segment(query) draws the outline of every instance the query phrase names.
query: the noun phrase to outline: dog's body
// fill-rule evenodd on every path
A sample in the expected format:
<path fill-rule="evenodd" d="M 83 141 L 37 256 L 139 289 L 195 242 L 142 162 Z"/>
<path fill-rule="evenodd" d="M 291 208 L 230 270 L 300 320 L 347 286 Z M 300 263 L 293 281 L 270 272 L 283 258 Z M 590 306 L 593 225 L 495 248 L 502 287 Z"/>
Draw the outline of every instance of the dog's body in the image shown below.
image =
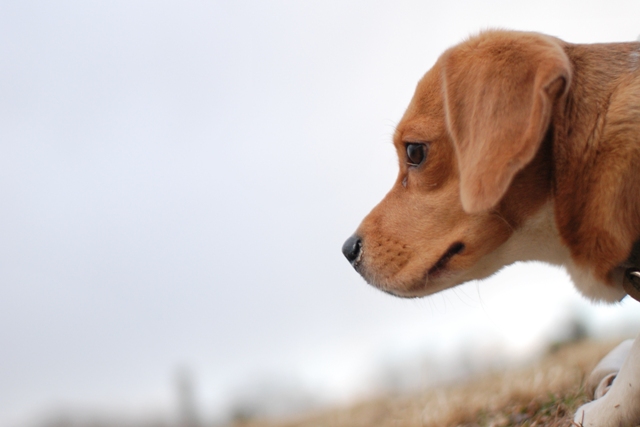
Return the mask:
<path fill-rule="evenodd" d="M 446 51 L 419 83 L 414 96 L 396 130 L 394 141 L 400 160 L 400 171 L 395 185 L 381 203 L 365 218 L 355 235 L 346 242 L 342 251 L 367 281 L 385 292 L 404 297 L 424 296 L 473 279 L 485 278 L 504 266 L 520 260 L 539 260 L 565 266 L 578 289 L 592 300 L 616 302 L 626 295 L 621 283 L 634 243 L 640 239 L 640 43 L 575 45 L 541 34 L 490 30 Z"/>

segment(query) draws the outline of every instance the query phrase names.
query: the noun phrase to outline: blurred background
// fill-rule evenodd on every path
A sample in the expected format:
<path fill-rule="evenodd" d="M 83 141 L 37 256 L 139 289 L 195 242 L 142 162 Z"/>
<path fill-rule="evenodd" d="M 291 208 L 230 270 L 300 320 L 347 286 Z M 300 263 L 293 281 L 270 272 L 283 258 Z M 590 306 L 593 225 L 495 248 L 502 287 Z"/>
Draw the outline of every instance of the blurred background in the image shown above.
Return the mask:
<path fill-rule="evenodd" d="M 592 305 L 577 294 L 563 270 L 535 263 L 512 266 L 482 283 L 471 283 L 422 300 L 398 300 L 369 287 L 342 257 L 340 246 L 393 184 L 397 168 L 391 137 L 417 82 L 444 49 L 483 29 L 495 27 L 544 32 L 578 43 L 629 41 L 640 35 L 640 2 L 634 1 L 385 1 L 213 1 L 4 1 L 0 7 L 0 425 L 10 427 L 79 425 L 85 422 L 220 424 L 254 416 L 279 415 L 362 399 L 385 390 L 410 390 L 500 365 L 531 360 L 552 342 L 588 334 L 599 337 L 640 332 L 640 312 L 633 301 L 610 307 Z"/>

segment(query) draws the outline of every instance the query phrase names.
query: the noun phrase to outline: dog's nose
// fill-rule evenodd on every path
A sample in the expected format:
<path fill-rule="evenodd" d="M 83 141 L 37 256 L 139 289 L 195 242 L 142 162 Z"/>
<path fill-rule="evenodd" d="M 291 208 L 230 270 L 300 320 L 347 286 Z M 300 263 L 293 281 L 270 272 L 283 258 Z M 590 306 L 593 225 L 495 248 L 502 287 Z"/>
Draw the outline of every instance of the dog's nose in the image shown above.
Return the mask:
<path fill-rule="evenodd" d="M 354 234 L 346 240 L 342 247 L 342 251 L 345 256 L 350 263 L 355 263 L 359 257 L 361 252 L 362 245 L 362 241 L 360 237 Z"/>

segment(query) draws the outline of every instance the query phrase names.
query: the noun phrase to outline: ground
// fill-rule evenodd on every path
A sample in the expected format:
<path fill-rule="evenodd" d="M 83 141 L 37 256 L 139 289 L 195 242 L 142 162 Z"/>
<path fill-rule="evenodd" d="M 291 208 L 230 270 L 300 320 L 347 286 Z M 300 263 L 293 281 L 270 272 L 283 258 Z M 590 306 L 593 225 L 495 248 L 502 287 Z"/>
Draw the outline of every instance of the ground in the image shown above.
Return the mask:
<path fill-rule="evenodd" d="M 587 400 L 583 390 L 584 379 L 599 360 L 621 340 L 606 343 L 587 341 L 564 345 L 550 350 L 544 358 L 524 368 L 489 374 L 469 380 L 468 382 L 435 388 L 411 395 L 381 397 L 348 407 L 331 409 L 287 420 L 253 421 L 238 423 L 235 427 L 451 427 L 563 426 L 576 426 L 572 422 L 573 412 Z"/>

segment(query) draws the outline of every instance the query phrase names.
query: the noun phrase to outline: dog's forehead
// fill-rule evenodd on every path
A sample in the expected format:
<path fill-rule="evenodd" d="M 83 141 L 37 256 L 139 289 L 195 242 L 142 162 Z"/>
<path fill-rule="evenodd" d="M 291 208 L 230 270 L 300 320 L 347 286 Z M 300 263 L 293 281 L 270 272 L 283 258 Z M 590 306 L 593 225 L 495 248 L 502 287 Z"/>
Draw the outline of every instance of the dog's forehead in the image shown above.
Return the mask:
<path fill-rule="evenodd" d="M 402 118 L 397 127 L 396 132 L 397 139 L 401 141 L 420 140 L 430 140 L 442 134 L 445 130 L 444 106 L 442 90 L 441 74 L 438 63 L 433 68 L 429 70 L 419 82 L 417 86 L 413 97 Z"/>

